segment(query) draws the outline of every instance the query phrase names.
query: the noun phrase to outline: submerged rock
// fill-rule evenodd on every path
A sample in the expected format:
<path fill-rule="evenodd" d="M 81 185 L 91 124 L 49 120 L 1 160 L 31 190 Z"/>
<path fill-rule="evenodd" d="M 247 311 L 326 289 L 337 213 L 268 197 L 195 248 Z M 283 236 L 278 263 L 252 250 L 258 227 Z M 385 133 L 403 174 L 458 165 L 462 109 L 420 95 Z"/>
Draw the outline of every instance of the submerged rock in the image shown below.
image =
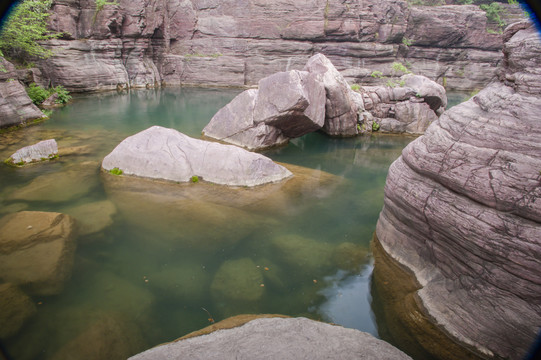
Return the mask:
<path fill-rule="evenodd" d="M 274 359 L 374 359 L 405 360 L 411 358 L 389 344 L 366 333 L 353 329 L 349 329 L 304 318 L 261 318 L 252 320 L 241 326 L 214 332 L 204 336 L 197 336 L 179 340 L 153 348 L 130 358 L 132 360 L 176 358 L 204 359 L 221 358 L 251 359 L 255 358 Z M 219 328 L 217 323 L 210 331 Z"/>
<path fill-rule="evenodd" d="M 278 252 L 278 257 L 291 266 L 295 268 L 301 268 L 307 272 L 315 272 L 330 266 L 333 254 L 333 248 L 331 245 L 297 235 L 282 235 L 274 238 L 271 242 L 272 246 Z"/>
<path fill-rule="evenodd" d="M 6 162 L 13 165 L 24 165 L 30 163 L 50 160 L 58 156 L 58 145 L 54 139 L 51 139 L 42 141 L 33 145 L 27 146 L 18 150 L 13 154 L 10 157 Z"/>
<path fill-rule="evenodd" d="M 100 232 L 109 226 L 113 224 L 112 217 L 116 214 L 117 210 L 114 204 L 108 200 L 102 200 L 64 209 L 63 212 L 74 217 L 77 221 L 78 227 L 78 234 L 81 236 L 93 234 Z"/>
<path fill-rule="evenodd" d="M 229 260 L 223 263 L 217 271 L 211 285 L 211 293 L 218 299 L 234 300 L 243 302 L 253 302 L 258 300 L 262 297 L 264 292 L 263 281 L 263 276 L 260 269 L 256 265 L 249 257 L 236 260 Z"/>
<path fill-rule="evenodd" d="M 21 286 L 31 294 L 48 295 L 56 294 L 62 291 L 64 284 L 70 277 L 73 264 L 76 245 L 74 240 L 76 228 L 74 220 L 67 215 L 55 213 L 23 211 L 18 213 L 4 216 L 0 221 L 0 277 L 5 281 Z"/>
<path fill-rule="evenodd" d="M 3 326 L 0 326 L 0 339 L 5 339 L 17 333 L 24 323 L 36 313 L 36 308 L 31 299 L 23 292 L 14 285 L 10 283 L 0 284 L 0 322 Z"/>
<path fill-rule="evenodd" d="M 525 23 L 509 27 L 505 35 L 509 39 L 504 48 L 505 60 L 500 71 L 500 78 L 471 99 L 444 113 L 427 131 L 425 135 L 410 143 L 390 168 L 385 191 L 385 203 L 379 219 L 376 232 L 385 252 L 413 273 L 421 288 L 415 292 L 423 310 L 451 341 L 462 345 L 476 356 L 521 359 L 537 336 L 541 319 L 539 260 L 541 256 L 541 193 L 540 179 L 541 159 L 541 97 L 537 86 L 541 81 L 541 42 L 533 25 Z M 412 330 L 422 339 L 424 330 Z"/>
<path fill-rule="evenodd" d="M 156 179 L 186 182 L 201 179 L 210 182 L 226 185 L 254 186 L 282 180 L 292 175 L 288 170 L 262 155 L 249 152 L 237 147 L 204 141 L 191 138 L 175 130 L 154 126 L 122 141 L 102 162 L 102 168 L 110 172 L 115 168 L 120 169 L 124 174 Z"/>

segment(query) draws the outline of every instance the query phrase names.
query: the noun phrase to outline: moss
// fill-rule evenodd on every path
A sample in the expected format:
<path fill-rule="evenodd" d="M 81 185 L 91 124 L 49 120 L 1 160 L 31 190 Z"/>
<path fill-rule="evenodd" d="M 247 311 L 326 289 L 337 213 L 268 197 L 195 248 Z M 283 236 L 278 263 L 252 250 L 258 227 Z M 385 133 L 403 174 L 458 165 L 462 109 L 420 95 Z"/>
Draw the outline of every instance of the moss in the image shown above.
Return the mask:
<path fill-rule="evenodd" d="M 110 174 L 117 175 L 122 175 L 123 173 L 123 171 L 117 167 L 114 168 L 110 170 L 109 171 Z"/>
<path fill-rule="evenodd" d="M 192 176 L 190 180 L 192 183 L 196 183 L 199 182 L 199 177 L 197 175 L 193 175 L 195 176 Z"/>

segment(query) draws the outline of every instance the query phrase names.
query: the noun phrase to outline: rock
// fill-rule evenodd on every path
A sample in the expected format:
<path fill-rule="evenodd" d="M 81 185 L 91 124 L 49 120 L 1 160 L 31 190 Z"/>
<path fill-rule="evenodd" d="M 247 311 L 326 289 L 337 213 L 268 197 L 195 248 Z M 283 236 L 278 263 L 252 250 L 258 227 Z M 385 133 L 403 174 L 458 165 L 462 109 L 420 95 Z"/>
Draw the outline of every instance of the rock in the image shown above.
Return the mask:
<path fill-rule="evenodd" d="M 31 299 L 19 289 L 11 283 L 0 284 L 0 320 L 2 324 L 0 328 L 0 339 L 5 339 L 16 334 L 28 319 L 35 315 L 37 310 Z"/>
<path fill-rule="evenodd" d="M 72 218 L 65 214 L 28 211 L 7 215 L 0 219 L 0 276 L 4 281 L 13 283 L 22 287 L 32 294 L 45 295 L 57 294 L 62 291 L 65 282 L 70 278 L 76 245 L 74 240 L 75 234 L 75 224 Z"/>
<path fill-rule="evenodd" d="M 332 246 L 328 244 L 319 242 L 311 239 L 305 238 L 299 235 L 282 235 L 274 238 L 271 242 L 272 246 L 278 253 L 280 258 L 289 265 L 295 268 L 301 268 L 306 272 L 315 272 L 330 266 L 332 255 Z"/>
<path fill-rule="evenodd" d="M 258 95 L 255 102 L 253 118 L 256 125 L 262 123 L 279 129 L 287 138 L 293 138 L 301 136 L 319 129 L 323 126 L 325 113 L 324 89 L 321 83 L 309 73 L 298 71 L 290 71 L 277 73 L 263 79 L 259 83 Z"/>
<path fill-rule="evenodd" d="M 262 297 L 264 292 L 263 282 L 263 278 L 261 271 L 251 259 L 246 258 L 235 260 L 229 260 L 224 262 L 217 271 L 211 285 L 211 293 L 218 299 L 222 299 L 233 300 L 243 302 L 252 302 L 257 301 Z"/>
<path fill-rule="evenodd" d="M 255 358 L 274 359 L 357 359 L 361 358 L 372 359 L 409 359 L 411 358 L 384 341 L 376 339 L 372 335 L 353 329 L 349 329 L 304 318 L 261 318 L 250 321 L 241 326 L 211 333 L 205 336 L 198 336 L 180 340 L 153 348 L 130 358 L 131 360 L 162 359 L 177 357 L 196 359 L 223 358 L 251 359 Z"/>
<path fill-rule="evenodd" d="M 7 61 L 2 57 L 0 57 L 0 69 L 5 69 L 5 72 L 0 71 L 0 128 L 5 127 L 23 124 L 35 120 L 41 120 L 47 118 L 32 102 L 28 96 L 23 86 L 17 79 L 16 71 L 13 65 Z"/>
<path fill-rule="evenodd" d="M 399 57 L 414 64 L 414 71 L 442 83 L 445 76 L 448 86 L 468 90 L 481 87 L 489 81 L 501 59 L 502 35 L 488 33 L 486 13 L 476 6 L 441 6 L 425 7 L 409 6 L 405 1 L 375 0 L 347 3 L 335 0 L 323 3 L 309 0 L 293 3 L 270 1 L 263 6 L 256 0 L 240 3 L 229 0 L 220 3 L 189 0 L 169 0 L 166 7 L 161 0 L 135 1 L 120 0 L 117 5 L 105 5 L 98 13 L 94 2 L 60 2 L 53 5 L 50 28 L 63 34 L 62 39 L 49 40 L 46 45 L 55 51 L 52 57 L 38 63 L 48 83 L 64 85 L 69 91 L 86 91 L 147 86 L 154 87 L 164 83 L 233 86 L 255 85 L 261 79 L 279 71 L 300 70 L 314 53 L 324 53 L 350 81 L 373 84 L 377 80 L 369 75 L 375 70 L 383 71 Z M 500 16 L 504 18 L 521 14 L 520 7 L 508 5 Z"/>
<path fill-rule="evenodd" d="M 292 175 L 288 170 L 274 163 L 269 159 L 259 154 L 251 153 L 237 147 L 193 139 L 175 130 L 154 126 L 124 140 L 108 155 L 103 159 L 102 168 L 109 171 L 115 168 L 121 169 L 124 174 L 150 178 L 184 182 L 191 181 L 194 176 L 210 182 L 227 185 L 254 186 L 282 180 Z"/>
<path fill-rule="evenodd" d="M 63 212 L 73 217 L 77 220 L 78 228 L 78 234 L 82 236 L 94 234 L 102 231 L 114 223 L 112 217 L 116 214 L 117 210 L 114 204 L 108 200 L 104 200 L 102 201 L 98 201 L 64 209 Z"/>
<path fill-rule="evenodd" d="M 447 105 L 447 98 L 445 88 L 442 86 L 424 76 L 409 74 L 401 76 L 401 80 L 404 80 L 406 88 L 412 89 L 416 92 L 415 96 L 418 97 L 423 98 L 425 102 L 429 105 L 431 110 L 435 112 L 439 115 L 444 111 Z"/>
<path fill-rule="evenodd" d="M 541 204 L 537 199 L 541 196 L 540 177 L 541 161 L 538 156 L 541 152 L 541 98 L 533 81 L 540 82 L 541 43 L 533 25 L 526 29 L 514 27 L 515 34 L 504 46 L 507 59 L 516 59 L 525 66 L 514 67 L 513 61 L 503 61 L 500 80 L 492 83 L 471 99 L 447 111 L 420 137 L 407 146 L 400 157 L 390 168 L 385 191 L 385 204 L 379 219 L 376 232 L 384 251 L 414 275 L 421 288 L 415 292 L 420 308 L 451 342 L 462 344 L 466 352 L 481 357 L 521 359 L 536 338 L 541 317 L 539 270 L 538 260 L 541 256 Z M 412 329 L 421 338 L 423 329 Z"/>
<path fill-rule="evenodd" d="M 326 97 L 325 116 L 325 124 L 323 129 L 327 134 L 337 136 L 353 136 L 357 134 L 357 113 L 359 108 L 353 97 L 352 92 L 347 82 L 334 66 L 329 59 L 322 54 L 316 54 L 310 58 L 304 68 L 304 70 L 309 72 L 324 84 Z"/>
<path fill-rule="evenodd" d="M 97 170 L 97 164 L 92 163 L 82 163 L 62 171 L 49 173 L 38 176 L 27 185 L 12 192 L 6 197 L 11 200 L 36 201 L 65 202 L 80 198 L 92 191 L 98 185 Z"/>
<path fill-rule="evenodd" d="M 290 138 L 298 137 L 319 129 L 324 125 L 324 113 L 325 109 L 324 90 L 323 85 L 307 72 L 301 71 L 279 72 L 259 81 L 259 90 L 251 89 L 242 93 L 217 113 L 203 130 L 203 136 L 245 147 L 250 150 L 259 150 L 273 146 L 283 145 Z"/>
<path fill-rule="evenodd" d="M 208 296 L 208 289 L 211 279 L 210 275 L 203 265 L 195 262 L 184 262 L 181 264 L 163 266 L 161 270 L 155 273 L 148 274 L 149 286 L 158 290 L 162 294 L 162 298 L 181 300 L 185 303 L 187 302 L 199 304 Z"/>
<path fill-rule="evenodd" d="M 45 161 L 56 158 L 58 155 L 58 145 L 54 139 L 51 139 L 42 141 L 33 145 L 27 146 L 18 150 L 13 154 L 10 157 L 7 161 L 11 164 L 16 165 L 23 165 L 34 162 Z"/>
<path fill-rule="evenodd" d="M 63 105 L 58 102 L 57 102 L 59 98 L 58 93 L 55 92 L 44 101 L 40 104 L 41 107 L 46 109 L 50 109 L 60 107 Z"/>
<path fill-rule="evenodd" d="M 94 322 L 89 327 L 66 344 L 51 357 L 55 360 L 67 360 L 75 358 L 96 359 L 124 359 L 135 354 L 145 348 L 146 344 L 140 331 L 136 325 L 115 314 L 109 314 L 96 314 Z"/>

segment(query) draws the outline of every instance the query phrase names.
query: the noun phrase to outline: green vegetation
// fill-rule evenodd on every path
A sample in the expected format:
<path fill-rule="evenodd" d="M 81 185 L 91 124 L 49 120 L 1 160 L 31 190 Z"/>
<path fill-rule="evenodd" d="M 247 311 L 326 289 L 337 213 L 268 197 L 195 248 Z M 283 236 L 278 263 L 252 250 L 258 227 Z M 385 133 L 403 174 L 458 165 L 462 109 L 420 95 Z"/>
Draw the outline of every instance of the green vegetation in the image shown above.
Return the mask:
<path fill-rule="evenodd" d="M 13 59 L 24 61 L 29 57 L 46 58 L 52 55 L 51 50 L 44 48 L 39 42 L 59 37 L 60 33 L 51 33 L 47 28 L 47 18 L 50 16 L 49 11 L 53 0 L 24 0 L 18 4 L 8 17 L 0 32 L 0 55 Z"/>
<path fill-rule="evenodd" d="M 382 72 L 376 70 L 372 72 L 370 76 L 376 78 L 382 78 L 384 77 Z"/>
<path fill-rule="evenodd" d="M 35 83 L 31 83 L 26 90 L 28 95 L 34 104 L 39 105 L 45 101 L 48 98 L 55 93 L 58 95 L 58 99 L 56 101 L 57 104 L 66 104 L 72 98 L 69 93 L 64 87 L 60 85 L 56 87 L 48 89 L 45 89 Z"/>
<path fill-rule="evenodd" d="M 196 175 L 195 175 L 191 177 L 190 181 L 193 183 L 198 183 L 199 181 L 199 177 Z"/>
<path fill-rule="evenodd" d="M 107 0 L 96 0 L 96 13 L 100 12 L 104 7 L 104 6 L 109 5 L 113 6 L 114 5 L 118 5 L 118 2 L 115 0 L 111 1 Z"/>
<path fill-rule="evenodd" d="M 379 130 L 380 129 L 380 125 L 378 123 L 374 121 L 372 124 L 372 131 L 374 131 L 374 132 Z"/>
<path fill-rule="evenodd" d="M 407 47 L 411 46 L 413 44 L 413 40 L 405 37 L 402 38 L 402 43 Z"/>
<path fill-rule="evenodd" d="M 118 176 L 123 174 L 123 171 L 117 167 L 114 168 L 110 170 L 109 169 L 109 173 L 114 175 L 118 175 Z"/>
<path fill-rule="evenodd" d="M 500 16 L 505 10 L 500 3 L 494 2 L 493 2 L 488 5 L 486 4 L 482 4 L 478 7 L 486 12 L 487 20 L 488 20 L 497 24 L 500 29 L 504 29 L 502 28 L 506 26 L 506 23 Z"/>
<path fill-rule="evenodd" d="M 360 85 L 358 84 L 353 84 L 350 86 L 353 91 L 359 91 L 360 89 Z"/>
<path fill-rule="evenodd" d="M 393 63 L 391 66 L 392 70 L 396 71 L 397 72 L 401 72 L 405 74 L 410 74 L 411 72 L 406 66 L 399 62 L 393 62 Z"/>

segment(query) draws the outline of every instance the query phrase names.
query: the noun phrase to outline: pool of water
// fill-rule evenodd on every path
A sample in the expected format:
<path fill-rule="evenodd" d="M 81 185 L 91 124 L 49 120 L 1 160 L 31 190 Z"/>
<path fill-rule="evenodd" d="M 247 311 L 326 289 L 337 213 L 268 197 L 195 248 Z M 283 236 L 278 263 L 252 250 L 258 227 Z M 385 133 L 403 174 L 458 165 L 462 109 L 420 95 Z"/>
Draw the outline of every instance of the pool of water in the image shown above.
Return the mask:
<path fill-rule="evenodd" d="M 84 223 L 85 234 L 78 236 L 73 274 L 60 295 L 31 297 L 38 311 L 16 335 L 3 341 L 3 345 L 14 359 L 68 358 L 73 352 L 82 358 L 86 347 L 95 349 L 115 337 L 115 331 L 130 340 L 110 346 L 123 349 L 106 354 L 107 358 L 120 357 L 176 338 L 230 316 L 245 313 L 276 313 L 325 320 L 378 335 L 371 309 L 370 282 L 372 263 L 369 245 L 383 201 L 383 189 L 388 167 L 413 138 L 405 136 L 372 136 L 335 140 L 317 132 L 292 141 L 289 146 L 265 152 L 273 160 L 302 167 L 304 180 L 254 189 L 238 188 L 232 189 L 206 184 L 177 184 L 118 178 L 98 171 L 101 160 L 124 138 L 154 125 L 173 128 L 196 138 L 216 111 L 238 94 L 238 90 L 182 88 L 80 96 L 65 108 L 55 110 L 50 120 L 39 125 L 0 135 L 0 158 L 5 159 L 17 149 L 44 139 L 55 138 L 59 145 L 59 160 L 18 169 L 0 166 L 0 216 L 22 210 L 57 211 L 73 215 Z"/>

